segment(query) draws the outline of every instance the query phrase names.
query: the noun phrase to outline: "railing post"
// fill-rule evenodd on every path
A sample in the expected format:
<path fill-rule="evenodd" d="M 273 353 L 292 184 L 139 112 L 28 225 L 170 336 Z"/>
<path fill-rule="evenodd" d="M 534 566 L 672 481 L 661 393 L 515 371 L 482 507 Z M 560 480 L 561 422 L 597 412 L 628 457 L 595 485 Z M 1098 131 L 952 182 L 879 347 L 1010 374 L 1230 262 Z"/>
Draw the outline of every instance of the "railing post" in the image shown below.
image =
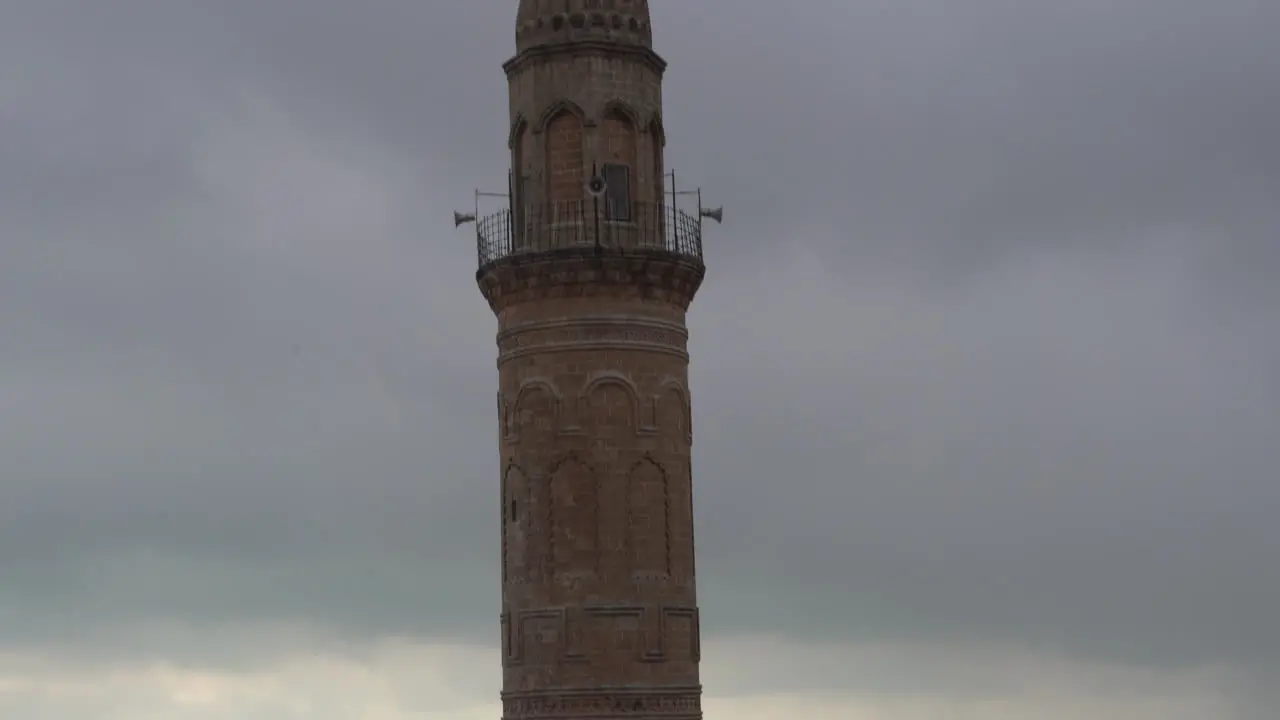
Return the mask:
<path fill-rule="evenodd" d="M 695 218 L 697 235 L 696 240 L 696 245 L 699 249 L 699 256 L 700 252 L 702 238 L 703 212 L 701 192 L 700 186 L 697 190 L 697 214 Z"/>
<path fill-rule="evenodd" d="M 674 246 L 673 250 L 678 250 L 680 244 L 679 235 L 679 226 L 677 222 L 677 190 L 675 173 L 673 169 L 670 174 L 671 176 L 671 193 L 672 199 L 671 203 L 672 229 L 673 234 L 672 239 Z M 665 236 L 664 238 L 664 246 L 665 244 Z"/>
<path fill-rule="evenodd" d="M 594 245 L 597 253 L 601 252 L 600 224 L 599 209 L 599 197 L 592 193 L 594 229 Z M 593 181 L 597 177 L 598 169 L 595 163 L 593 163 L 592 172 L 592 176 Z"/>

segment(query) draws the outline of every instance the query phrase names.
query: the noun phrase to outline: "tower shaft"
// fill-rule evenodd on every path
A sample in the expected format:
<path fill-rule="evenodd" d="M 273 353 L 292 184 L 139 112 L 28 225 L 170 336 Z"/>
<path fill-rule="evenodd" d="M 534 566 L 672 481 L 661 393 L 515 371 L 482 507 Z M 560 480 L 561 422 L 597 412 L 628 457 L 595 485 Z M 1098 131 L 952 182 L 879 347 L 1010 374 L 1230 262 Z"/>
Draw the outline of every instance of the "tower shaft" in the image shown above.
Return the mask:
<path fill-rule="evenodd" d="M 497 317 L 501 475 L 503 704 L 505 720 L 583 720 L 622 716 L 639 720 L 696 720 L 700 718 L 699 619 L 696 601 L 686 312 L 703 279 L 700 223 L 663 202 L 661 79 L 665 65 L 649 46 L 648 3 L 640 0 L 522 0 L 517 33 L 518 54 L 505 64 L 511 95 L 512 195 L 510 209 L 477 223 L 481 262 L 477 282 Z M 608 188 L 595 197 L 586 188 L 593 171 L 605 180 Z"/>

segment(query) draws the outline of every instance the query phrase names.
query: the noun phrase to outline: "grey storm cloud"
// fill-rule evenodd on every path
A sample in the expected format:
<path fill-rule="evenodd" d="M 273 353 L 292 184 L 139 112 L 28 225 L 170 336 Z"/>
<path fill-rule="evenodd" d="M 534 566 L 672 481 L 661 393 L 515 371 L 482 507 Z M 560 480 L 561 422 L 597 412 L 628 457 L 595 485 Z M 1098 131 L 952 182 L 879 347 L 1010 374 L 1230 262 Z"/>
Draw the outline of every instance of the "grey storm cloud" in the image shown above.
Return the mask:
<path fill-rule="evenodd" d="M 1280 56 L 1274 51 L 1280 4 L 1244 0 L 1018 3 L 994 0 L 775 4 L 705 1 L 655 7 L 655 44 L 671 63 L 665 95 L 669 161 L 683 183 L 726 205 L 726 225 L 708 230 L 709 277 L 691 315 L 700 574 L 707 638 L 760 630 L 810 638 L 1027 643 L 1152 666 L 1232 665 L 1269 679 L 1280 665 L 1279 525 L 1280 347 L 1274 279 L 1280 271 Z M 404 633 L 492 640 L 497 609 L 493 320 L 473 284 L 473 250 L 448 213 L 506 182 L 506 93 L 499 65 L 512 52 L 514 3 L 38 1 L 0 9 L 0 566 L 1 644 L 71 644 L 152 618 L 202 624 L 302 620 L 359 636 Z"/>

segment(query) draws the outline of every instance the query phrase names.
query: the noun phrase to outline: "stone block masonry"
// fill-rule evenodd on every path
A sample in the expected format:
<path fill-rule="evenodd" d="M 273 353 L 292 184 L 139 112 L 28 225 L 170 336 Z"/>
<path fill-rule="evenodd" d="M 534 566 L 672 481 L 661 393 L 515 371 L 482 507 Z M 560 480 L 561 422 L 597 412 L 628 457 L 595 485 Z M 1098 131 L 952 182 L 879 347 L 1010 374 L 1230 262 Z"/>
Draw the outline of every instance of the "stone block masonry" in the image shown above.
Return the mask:
<path fill-rule="evenodd" d="M 586 181 L 593 169 L 608 164 L 620 179 L 607 200 L 663 210 L 661 84 L 665 63 L 652 50 L 647 0 L 521 0 L 517 22 L 517 55 L 504 65 L 510 85 L 514 234 L 507 254 L 484 255 L 476 279 L 498 322 L 499 527 L 501 531 L 503 712 L 505 720 L 596 720 L 619 717 L 641 720 L 699 720 L 701 688 L 691 457 L 693 435 L 685 316 L 705 274 L 700 255 L 650 240 L 663 237 L 666 214 L 646 226 L 629 215 L 615 214 L 610 237 L 637 237 L 605 248 L 532 243 L 527 238 L 594 237 L 564 226 L 582 221 Z"/>

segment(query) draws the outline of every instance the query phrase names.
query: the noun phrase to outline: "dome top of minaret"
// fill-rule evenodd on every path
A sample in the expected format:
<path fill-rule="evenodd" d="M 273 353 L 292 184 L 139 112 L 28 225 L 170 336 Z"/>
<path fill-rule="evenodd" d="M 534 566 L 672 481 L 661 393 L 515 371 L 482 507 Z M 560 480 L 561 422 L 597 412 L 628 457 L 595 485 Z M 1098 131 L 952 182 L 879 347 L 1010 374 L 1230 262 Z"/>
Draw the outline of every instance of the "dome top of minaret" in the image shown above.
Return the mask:
<path fill-rule="evenodd" d="M 581 41 L 607 42 L 651 48 L 652 40 L 648 0 L 520 0 L 516 26 L 517 53 L 534 47 Z"/>

